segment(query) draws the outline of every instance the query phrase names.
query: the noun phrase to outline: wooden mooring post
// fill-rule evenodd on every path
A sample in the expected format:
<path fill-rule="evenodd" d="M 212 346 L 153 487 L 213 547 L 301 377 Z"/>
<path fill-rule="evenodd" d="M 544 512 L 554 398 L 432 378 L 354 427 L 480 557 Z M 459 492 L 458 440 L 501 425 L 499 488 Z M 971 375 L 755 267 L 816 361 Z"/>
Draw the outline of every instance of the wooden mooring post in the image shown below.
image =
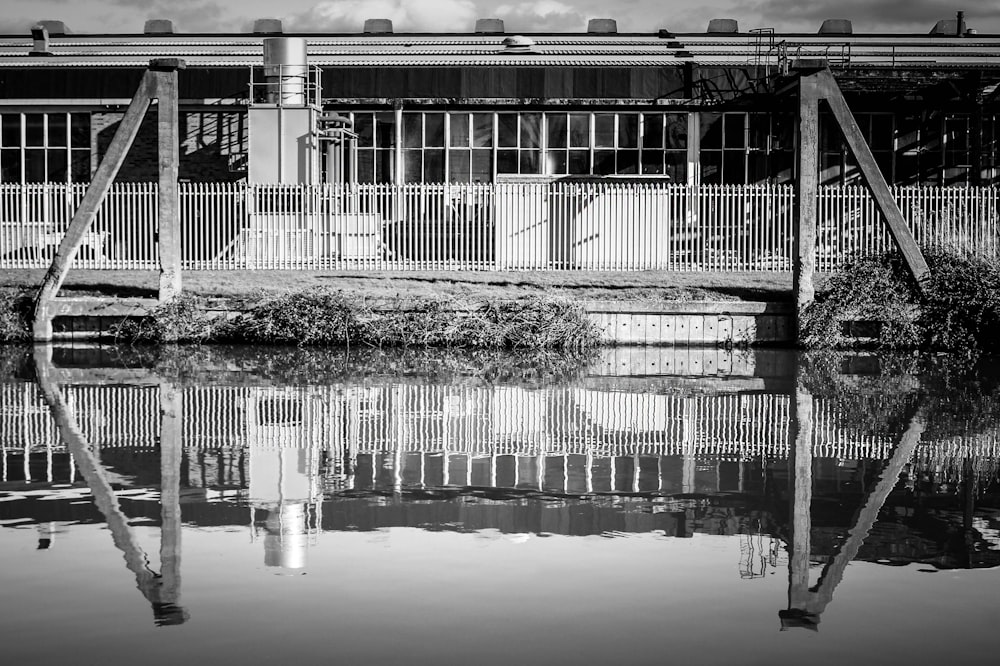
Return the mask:
<path fill-rule="evenodd" d="M 170 58 L 151 60 L 135 95 L 130 103 L 105 155 L 67 229 L 40 287 L 34 304 L 33 339 L 39 342 L 52 340 L 52 320 L 59 315 L 84 316 L 112 316 L 138 313 L 176 296 L 181 292 L 181 253 L 178 189 L 179 136 L 178 125 L 178 70 L 185 67 L 184 60 Z M 71 298 L 57 299 L 70 267 L 87 234 L 135 139 L 147 110 L 154 99 L 158 100 L 157 120 L 158 142 L 158 244 L 160 268 L 158 299 Z"/>
<path fill-rule="evenodd" d="M 814 279 L 816 243 L 819 152 L 819 103 L 826 101 L 851 153 L 857 162 L 864 181 L 871 192 L 879 211 L 886 222 L 895 245 L 902 255 L 918 286 L 922 286 L 930 274 L 928 266 L 892 195 L 888 185 L 831 71 L 825 68 L 801 72 L 798 83 L 799 102 L 798 111 L 798 171 L 796 183 L 796 213 L 793 226 L 793 286 L 796 308 L 796 340 L 801 341 L 800 319 L 803 312 L 815 299 Z"/>

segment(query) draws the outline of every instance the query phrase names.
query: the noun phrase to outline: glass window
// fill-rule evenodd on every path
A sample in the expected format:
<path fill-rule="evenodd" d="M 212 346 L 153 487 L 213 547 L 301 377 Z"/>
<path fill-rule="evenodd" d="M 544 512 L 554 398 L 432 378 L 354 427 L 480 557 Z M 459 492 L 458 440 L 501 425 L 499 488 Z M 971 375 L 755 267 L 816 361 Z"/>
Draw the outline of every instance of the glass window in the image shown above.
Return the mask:
<path fill-rule="evenodd" d="M 590 144 L 590 114 L 570 114 L 570 147 L 581 148 L 589 148 Z"/>
<path fill-rule="evenodd" d="M 0 145 L 10 148 L 18 148 L 22 145 L 21 136 L 21 115 L 17 113 L 3 114 L 0 118 L 0 127 L 2 127 L 2 131 L 0 131 Z"/>
<path fill-rule="evenodd" d="M 53 114 L 48 117 L 48 140 L 47 145 L 50 147 L 63 147 L 68 146 L 68 117 L 64 114 Z"/>
<path fill-rule="evenodd" d="M 548 148 L 567 148 L 567 119 L 565 114 L 546 114 L 546 122 L 547 144 Z"/>
<path fill-rule="evenodd" d="M 41 147 L 45 145 L 44 118 L 44 114 L 25 114 L 25 146 L 36 147 Z"/>
<path fill-rule="evenodd" d="M 74 113 L 70 115 L 71 120 L 70 125 L 71 144 L 73 148 L 90 148 L 91 131 L 90 122 L 90 115 L 83 113 Z"/>
<path fill-rule="evenodd" d="M 615 125 L 616 116 L 613 114 L 595 114 L 595 147 L 600 148 L 614 148 L 616 132 Z"/>
<path fill-rule="evenodd" d="M 424 145 L 423 140 L 423 115 L 420 113 L 403 113 L 403 144 L 405 148 L 420 148 Z"/>
<path fill-rule="evenodd" d="M 537 149 L 541 148 L 542 125 L 542 115 L 538 113 L 526 113 L 520 115 L 520 149 Z"/>
<path fill-rule="evenodd" d="M 493 113 L 477 113 L 473 115 L 473 146 L 484 148 L 493 146 Z"/>
<path fill-rule="evenodd" d="M 638 114 L 621 114 L 618 118 L 618 148 L 638 148 Z"/>
<path fill-rule="evenodd" d="M 453 147 L 470 147 L 470 119 L 469 114 L 463 113 L 450 114 L 449 145 Z"/>
<path fill-rule="evenodd" d="M 518 145 L 518 117 L 516 114 L 504 113 L 498 115 L 498 125 L 497 129 L 498 141 L 498 146 L 503 148 L 510 147 L 516 148 Z"/>

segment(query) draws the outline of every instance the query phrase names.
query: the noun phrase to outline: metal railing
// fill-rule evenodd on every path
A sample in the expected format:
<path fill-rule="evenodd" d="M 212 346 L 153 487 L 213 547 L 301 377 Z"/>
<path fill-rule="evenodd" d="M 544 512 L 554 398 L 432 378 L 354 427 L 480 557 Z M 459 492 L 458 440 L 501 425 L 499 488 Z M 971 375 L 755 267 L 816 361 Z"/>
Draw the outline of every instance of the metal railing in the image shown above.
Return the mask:
<path fill-rule="evenodd" d="M 790 185 L 686 185 L 618 181 L 556 183 L 288 185 L 229 183 L 182 183 L 179 188 L 183 268 L 190 270 L 293 269 L 320 270 L 411 270 L 790 271 L 795 193 Z M 996 188 L 893 187 L 893 194 L 918 242 L 941 243 L 990 257 L 1000 257 L 1000 191 Z M 85 185 L 0 185 L 0 268 L 46 268 L 85 191 Z M 157 267 L 157 186 L 146 183 L 115 185 L 108 194 L 74 262 L 74 267 L 101 269 L 153 269 Z M 868 190 L 860 186 L 822 188 L 818 196 L 817 268 L 834 270 L 852 257 L 885 251 L 892 243 Z"/>

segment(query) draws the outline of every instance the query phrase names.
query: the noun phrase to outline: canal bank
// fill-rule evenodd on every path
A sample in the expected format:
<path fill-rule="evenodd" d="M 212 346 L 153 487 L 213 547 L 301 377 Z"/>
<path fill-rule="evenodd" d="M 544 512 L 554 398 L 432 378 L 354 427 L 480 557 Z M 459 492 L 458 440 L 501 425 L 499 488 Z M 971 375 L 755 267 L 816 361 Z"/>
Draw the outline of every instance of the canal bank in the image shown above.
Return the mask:
<path fill-rule="evenodd" d="M 193 271 L 184 274 L 184 293 L 194 299 L 201 313 L 229 320 L 241 316 L 259 302 L 301 292 L 342 294 L 349 302 L 376 313 L 404 312 L 411 322 L 423 309 L 432 308 L 437 319 L 459 318 L 488 304 L 523 303 L 551 300 L 568 303 L 592 322 L 599 345 L 652 345 L 739 346 L 792 343 L 791 275 L 787 273 L 735 273 L 644 271 L 627 273 L 589 272 L 556 273 L 427 271 L 384 273 L 273 271 Z M 146 271 L 80 271 L 71 272 L 57 302 L 53 330 L 54 339 L 109 337 L 124 317 L 146 317 L 158 304 L 154 297 L 157 273 Z M 42 278 L 41 270 L 0 270 L 0 288 L 30 293 Z"/>

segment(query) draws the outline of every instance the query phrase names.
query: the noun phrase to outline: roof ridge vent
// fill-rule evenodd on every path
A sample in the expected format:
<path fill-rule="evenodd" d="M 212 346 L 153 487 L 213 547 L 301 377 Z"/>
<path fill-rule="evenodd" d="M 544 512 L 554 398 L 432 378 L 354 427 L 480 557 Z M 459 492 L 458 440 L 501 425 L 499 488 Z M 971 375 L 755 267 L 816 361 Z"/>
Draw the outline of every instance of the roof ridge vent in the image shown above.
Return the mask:
<path fill-rule="evenodd" d="M 475 24 L 475 33 L 483 33 L 502 34 L 505 32 L 503 19 L 497 18 L 479 18 Z"/>
<path fill-rule="evenodd" d="M 617 34 L 617 23 L 615 19 L 607 18 L 593 18 L 588 21 L 587 32 L 591 34 Z"/>
<path fill-rule="evenodd" d="M 727 33 L 739 33 L 738 20 L 731 18 L 714 18 L 709 21 L 707 29 L 708 33 L 720 34 Z"/>
<path fill-rule="evenodd" d="M 150 19 L 145 21 L 143 33 L 147 35 L 156 34 L 173 34 L 174 32 L 173 22 L 169 19 Z"/>
<path fill-rule="evenodd" d="M 825 19 L 818 30 L 818 34 L 835 34 L 846 35 L 853 34 L 853 28 L 852 21 L 848 19 Z"/>
<path fill-rule="evenodd" d="M 269 18 L 259 18 L 254 21 L 253 28 L 253 34 L 283 34 L 283 25 L 281 19 Z"/>
<path fill-rule="evenodd" d="M 71 31 L 62 20 L 38 20 L 36 25 L 43 27 L 47 30 L 48 34 L 52 36 L 63 36 L 71 33 Z"/>
<path fill-rule="evenodd" d="M 49 56 L 53 54 L 49 47 L 49 34 L 47 28 L 39 23 L 31 27 L 31 33 L 33 40 L 33 48 L 28 54 L 32 56 Z"/>
<path fill-rule="evenodd" d="M 366 19 L 364 23 L 363 32 L 371 34 L 389 34 L 393 33 L 392 19 L 380 18 L 375 18 L 373 19 Z"/>
<path fill-rule="evenodd" d="M 504 39 L 502 43 L 504 47 L 503 53 L 515 54 L 520 53 L 533 53 L 535 44 L 531 38 L 521 35 L 513 35 Z"/>

